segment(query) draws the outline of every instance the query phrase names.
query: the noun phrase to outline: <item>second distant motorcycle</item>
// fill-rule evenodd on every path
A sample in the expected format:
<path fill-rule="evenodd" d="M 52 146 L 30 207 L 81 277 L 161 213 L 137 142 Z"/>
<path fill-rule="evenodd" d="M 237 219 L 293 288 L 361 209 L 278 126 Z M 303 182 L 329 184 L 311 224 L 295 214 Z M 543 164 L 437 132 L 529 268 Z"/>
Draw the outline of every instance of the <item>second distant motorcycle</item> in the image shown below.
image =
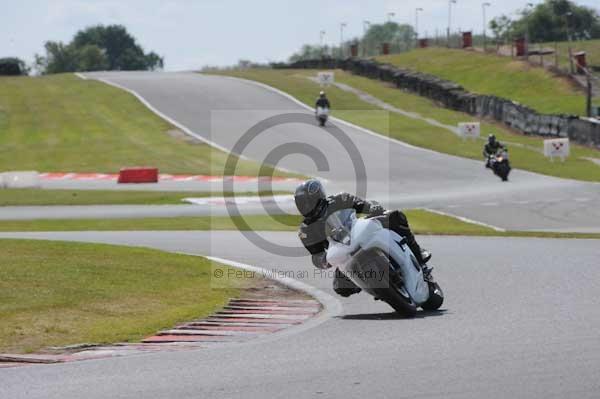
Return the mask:
<path fill-rule="evenodd" d="M 329 113 L 329 108 L 322 107 L 318 107 L 316 111 L 316 117 L 319 123 L 319 126 L 324 127 L 328 119 Z"/>
<path fill-rule="evenodd" d="M 330 103 L 326 96 L 325 92 L 321 91 L 315 105 L 315 115 L 321 127 L 324 127 L 327 121 L 329 114 L 330 107 Z"/>
<path fill-rule="evenodd" d="M 489 156 L 487 162 L 488 167 L 499 177 L 504 181 L 508 181 L 508 176 L 511 170 L 511 167 L 509 162 L 508 151 L 504 146 L 503 148 L 499 149 L 497 153 Z"/>

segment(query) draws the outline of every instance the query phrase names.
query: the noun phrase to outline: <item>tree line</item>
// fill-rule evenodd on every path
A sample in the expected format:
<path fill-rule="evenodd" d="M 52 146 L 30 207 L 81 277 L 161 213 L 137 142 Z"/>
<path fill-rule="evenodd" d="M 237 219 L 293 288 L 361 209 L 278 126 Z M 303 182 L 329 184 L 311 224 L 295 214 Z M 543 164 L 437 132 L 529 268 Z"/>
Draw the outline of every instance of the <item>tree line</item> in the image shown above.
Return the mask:
<path fill-rule="evenodd" d="M 120 25 L 97 25 L 78 31 L 69 43 L 65 43 L 58 41 L 48 41 L 44 44 L 45 54 L 36 54 L 33 67 L 41 74 L 50 74 L 70 72 L 81 72 L 111 70 L 154 70 L 163 68 L 165 59 L 152 51 L 146 53 L 124 26 Z M 0 59 L 0 75 L 28 75 L 29 69 L 23 61 L 17 58 Z"/>
<path fill-rule="evenodd" d="M 301 49 L 290 57 L 289 61 L 293 62 L 301 60 L 319 58 L 323 56 L 340 57 L 348 56 L 347 49 L 352 45 L 359 45 L 364 56 L 380 55 L 382 43 L 388 43 L 390 47 L 390 52 L 401 52 L 414 48 L 416 33 L 413 27 L 407 24 L 399 24 L 392 21 L 381 24 L 371 24 L 368 29 L 362 37 L 357 37 L 344 42 L 341 46 L 315 45 L 307 44 L 303 45 Z"/>
<path fill-rule="evenodd" d="M 489 21 L 489 27 L 492 31 L 497 42 L 507 42 L 515 38 L 529 36 L 529 40 L 533 42 L 548 42 L 559 41 L 600 39 L 600 16 L 596 10 L 584 6 L 580 6 L 569 0 L 547 0 L 532 7 L 520 10 L 515 19 L 504 14 Z M 413 27 L 407 24 L 398 24 L 393 21 L 381 24 L 372 24 L 362 37 L 358 37 L 344 42 L 342 46 L 336 46 L 304 44 L 288 61 L 293 62 L 300 60 L 319 58 L 324 56 L 343 57 L 348 55 L 348 48 L 354 44 L 358 44 L 361 49 L 361 56 L 371 56 L 381 54 L 381 47 L 383 43 L 389 43 L 391 52 L 395 53 L 409 50 L 415 47 L 417 35 Z M 479 36 L 475 38 L 481 40 Z"/>
<path fill-rule="evenodd" d="M 580 6 L 569 0 L 547 0 L 531 8 L 526 8 L 519 11 L 517 18 L 513 19 L 505 14 L 491 20 L 489 26 L 498 41 L 503 42 L 516 38 L 528 36 L 531 42 L 555 42 L 573 40 L 588 40 L 600 38 L 600 16 L 596 10 L 584 6 Z"/>

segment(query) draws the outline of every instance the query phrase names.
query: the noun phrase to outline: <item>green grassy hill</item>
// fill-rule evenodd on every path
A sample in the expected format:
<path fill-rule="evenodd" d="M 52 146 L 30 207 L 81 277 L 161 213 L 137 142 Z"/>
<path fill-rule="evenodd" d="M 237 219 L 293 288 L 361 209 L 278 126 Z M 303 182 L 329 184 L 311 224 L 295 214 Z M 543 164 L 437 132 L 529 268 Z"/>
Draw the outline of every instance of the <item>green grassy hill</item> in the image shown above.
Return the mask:
<path fill-rule="evenodd" d="M 329 86 L 326 92 L 333 106 L 332 111 L 333 116 L 417 146 L 467 158 L 481 160 L 483 141 L 464 140 L 446 129 L 396 113 L 384 111 L 371 103 L 365 101 L 355 94 L 345 91 L 336 86 Z M 597 150 L 572 143 L 570 157 L 564 162 L 553 162 L 542 155 L 543 137 L 529 136 L 519 134 L 500 124 L 484 120 L 481 123 L 483 137 L 491 133 L 495 134 L 501 141 L 507 143 L 510 148 L 513 167 L 553 176 L 600 182 L 600 167 L 586 158 L 600 158 Z M 458 123 L 475 119 L 471 115 L 436 106 L 434 102 L 424 97 L 397 89 L 388 83 L 355 75 L 341 70 L 335 70 L 335 81 L 352 87 L 403 110 L 419 114 L 423 117 L 433 119 L 444 124 L 454 126 Z M 281 70 L 261 69 L 219 71 L 218 74 L 253 80 L 272 86 L 288 93 L 308 105 L 313 106 L 315 97 L 321 88 L 312 78 L 316 77 L 318 70 L 304 69 L 285 69 Z"/>
<path fill-rule="evenodd" d="M 525 62 L 514 60 L 509 57 L 504 57 L 468 51 L 437 48 L 428 48 L 395 55 L 377 57 L 378 61 L 390 63 L 401 67 L 435 75 L 439 77 L 459 83 L 466 89 L 474 93 L 494 95 L 514 100 L 531 107 L 542 113 L 559 114 L 563 113 L 580 115 L 585 114 L 585 98 L 583 92 L 575 87 L 568 79 L 556 76 L 542 68 L 532 66 Z"/>
<path fill-rule="evenodd" d="M 160 172 L 220 175 L 257 175 L 259 164 L 240 160 L 236 171 L 224 170 L 227 154 L 202 143 L 190 143 L 187 137 L 150 111 L 133 96 L 123 91 L 93 80 L 82 80 L 70 74 L 39 77 L 0 77 L 0 171 L 13 170 L 61 171 L 76 172 L 117 172 L 121 167 L 143 165 L 159 167 Z"/>
<path fill-rule="evenodd" d="M 588 65 L 600 68 L 600 39 L 595 40 L 577 41 L 570 43 L 573 52 L 585 51 Z M 564 70 L 568 70 L 569 66 L 568 52 L 569 42 L 559 42 L 558 45 L 559 63 L 559 67 Z M 555 48 L 555 43 L 543 43 L 542 47 Z M 533 46 L 537 49 L 537 44 Z"/>

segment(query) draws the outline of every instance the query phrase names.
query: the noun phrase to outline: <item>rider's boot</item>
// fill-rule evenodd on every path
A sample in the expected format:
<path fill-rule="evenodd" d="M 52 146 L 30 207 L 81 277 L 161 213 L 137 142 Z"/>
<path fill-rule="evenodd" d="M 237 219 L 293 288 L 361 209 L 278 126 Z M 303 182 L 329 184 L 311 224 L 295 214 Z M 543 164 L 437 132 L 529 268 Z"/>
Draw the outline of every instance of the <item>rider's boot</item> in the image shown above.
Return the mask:
<path fill-rule="evenodd" d="M 432 255 L 429 251 L 421 248 L 417 242 L 410 228 L 405 214 L 396 210 L 386 214 L 386 219 L 383 220 L 384 227 L 389 228 L 405 238 L 407 244 L 417 259 L 418 262 L 423 266 L 431 259 Z"/>
<path fill-rule="evenodd" d="M 430 253 L 427 249 L 421 248 L 420 249 L 420 253 L 421 257 L 420 261 L 421 265 L 424 265 L 428 263 L 432 256 L 431 251 Z"/>
<path fill-rule="evenodd" d="M 344 297 L 348 297 L 354 294 L 361 292 L 361 288 L 356 285 L 344 274 L 337 269 L 336 268 L 334 277 L 333 286 L 334 291 L 339 295 Z"/>

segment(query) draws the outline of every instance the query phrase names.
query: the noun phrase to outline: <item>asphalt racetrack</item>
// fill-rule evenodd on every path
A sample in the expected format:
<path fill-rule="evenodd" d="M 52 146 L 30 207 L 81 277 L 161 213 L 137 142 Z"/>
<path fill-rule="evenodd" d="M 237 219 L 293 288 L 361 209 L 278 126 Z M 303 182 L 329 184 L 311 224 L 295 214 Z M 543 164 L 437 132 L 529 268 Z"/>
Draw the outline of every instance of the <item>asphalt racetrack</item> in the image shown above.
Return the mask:
<path fill-rule="evenodd" d="M 0 370 L 0 398 L 268 398 L 275 397 L 308 398 L 368 397 L 373 398 L 597 398 L 600 391 L 600 318 L 598 294 L 600 241 L 521 238 L 419 237 L 420 242 L 434 253 L 434 272 L 447 297 L 441 312 L 421 313 L 413 320 L 398 319 L 389 307 L 362 293 L 341 301 L 341 311 L 314 328 L 298 328 L 264 341 L 185 352 L 162 353 L 55 365 L 13 368 Z M 507 229 L 532 230 L 600 231 L 600 185 L 553 178 L 515 170 L 510 183 L 502 183 L 478 162 L 418 149 L 369 134 L 333 121 L 343 134 L 331 127 L 325 132 L 294 115 L 249 141 L 243 155 L 259 160 L 274 155 L 285 168 L 326 179 L 329 191 L 366 189 L 368 198 L 381 200 L 387 207 L 429 207 Z M 263 119 L 283 113 L 303 115 L 308 112 L 290 99 L 259 86 L 238 80 L 187 73 L 113 73 L 89 74 L 134 90 L 157 110 L 210 141 L 228 149 L 235 149 L 247 130 Z M 238 232 L 44 232 L 38 233 L 0 233 L 0 237 L 72 240 L 146 246 L 165 250 L 215 256 L 254 265 L 293 277 L 333 295 L 330 276 L 316 273 L 307 257 L 278 256 L 259 248 Z M 265 238 L 280 245 L 299 246 L 296 233 L 259 232 Z M 356 180 L 357 160 L 347 148 L 357 147 L 366 175 Z"/>
<path fill-rule="evenodd" d="M 599 390 L 600 352 L 597 282 L 600 278 L 600 241 L 576 240 L 443 237 L 422 237 L 420 241 L 435 252 L 435 274 L 446 293 L 446 302 L 441 312 L 423 313 L 410 320 L 396 318 L 390 307 L 362 294 L 342 300 L 343 312 L 314 328 L 280 336 L 275 333 L 269 341 L 186 352 L 162 353 L 55 365 L 22 367 L 0 370 L 0 397 L 7 398 L 232 398 L 311 397 L 428 398 L 596 398 Z M 252 264 L 294 276 L 333 295 L 330 277 L 316 273 L 306 258 L 279 257 L 259 250 L 237 232 L 67 232 L 61 233 L 1 233 L 0 237 L 43 238 L 140 245 L 169 250 L 212 255 Z M 286 245 L 296 245 L 295 233 L 263 233 L 267 238 Z"/>
<path fill-rule="evenodd" d="M 327 189 L 333 193 L 341 190 L 366 194 L 366 198 L 378 200 L 389 208 L 427 207 L 510 230 L 537 230 L 583 232 L 600 232 L 600 208 L 594 205 L 600 202 L 600 184 L 580 182 L 514 170 L 509 183 L 503 183 L 479 162 L 429 151 L 386 139 L 336 121 L 325 130 L 316 126 L 312 113 L 286 96 L 253 83 L 237 79 L 189 73 L 114 72 L 85 74 L 89 78 L 96 78 L 133 91 L 158 112 L 202 138 L 222 148 L 235 151 L 258 161 L 276 161 L 279 166 L 294 171 L 327 179 Z M 223 213 L 225 209 L 207 208 L 191 210 L 173 209 L 171 214 L 162 207 L 147 207 L 133 206 L 127 209 L 90 208 L 88 213 L 108 217 L 147 217 L 156 211 L 156 216 Z M 45 214 L 61 217 L 81 218 L 86 211 L 52 208 L 31 210 L 24 208 L 21 217 L 18 210 L 11 209 L 8 216 L 0 214 L 0 218 L 24 219 L 41 217 Z M 250 139 L 248 133 L 255 124 L 259 133 Z M 273 116 L 279 116 L 270 126 L 262 122 Z M 250 188 L 245 184 L 231 188 L 244 192 Z M 386 112 L 374 111 L 378 117 L 385 118 Z M 83 188 L 89 188 L 90 183 L 82 182 Z M 68 186 L 77 189 L 77 181 Z M 255 213 L 261 210 L 251 209 L 247 213 Z"/>

